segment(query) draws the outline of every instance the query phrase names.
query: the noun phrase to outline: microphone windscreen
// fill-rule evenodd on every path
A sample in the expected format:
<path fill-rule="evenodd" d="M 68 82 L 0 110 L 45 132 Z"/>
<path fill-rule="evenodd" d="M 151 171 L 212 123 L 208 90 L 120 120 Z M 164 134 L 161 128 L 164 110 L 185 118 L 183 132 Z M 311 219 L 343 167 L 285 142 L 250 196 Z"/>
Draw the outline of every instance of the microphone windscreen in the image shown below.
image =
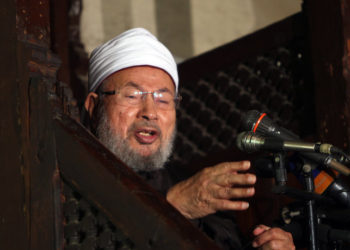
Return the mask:
<path fill-rule="evenodd" d="M 251 110 L 246 113 L 246 114 L 242 119 L 242 126 L 244 130 L 253 131 L 251 132 L 262 134 L 262 135 L 274 137 L 286 140 L 297 140 L 300 138 L 299 137 L 290 131 L 281 127 L 277 126 L 269 117 L 267 117 L 266 113 L 262 113 L 256 110 Z"/>

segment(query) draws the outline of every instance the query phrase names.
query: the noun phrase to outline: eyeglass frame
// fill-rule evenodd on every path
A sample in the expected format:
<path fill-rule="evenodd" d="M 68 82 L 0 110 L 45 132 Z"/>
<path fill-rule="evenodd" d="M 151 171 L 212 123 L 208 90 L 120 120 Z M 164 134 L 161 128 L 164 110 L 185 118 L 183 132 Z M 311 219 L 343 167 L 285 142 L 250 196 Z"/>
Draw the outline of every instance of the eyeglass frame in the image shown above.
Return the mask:
<path fill-rule="evenodd" d="M 108 95 L 114 95 L 120 93 L 121 93 L 121 91 L 115 90 L 107 91 L 103 91 L 99 90 L 98 89 L 97 94 Z M 159 90 L 151 91 L 143 91 L 139 90 L 138 92 L 141 92 L 141 99 L 148 94 L 152 94 L 152 97 L 154 101 L 154 94 L 160 92 Z M 182 99 L 182 96 L 178 95 L 177 95 L 171 100 L 173 100 L 175 105 L 174 104 L 174 109 L 176 109 L 177 108 L 179 104 Z M 166 108 L 165 110 L 167 110 Z"/>

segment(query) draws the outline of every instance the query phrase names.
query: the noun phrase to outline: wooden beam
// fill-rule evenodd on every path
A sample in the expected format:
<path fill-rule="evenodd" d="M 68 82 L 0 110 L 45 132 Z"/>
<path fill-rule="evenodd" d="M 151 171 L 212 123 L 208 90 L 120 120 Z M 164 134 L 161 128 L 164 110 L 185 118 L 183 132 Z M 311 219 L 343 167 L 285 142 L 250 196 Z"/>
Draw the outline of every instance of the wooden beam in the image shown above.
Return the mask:
<path fill-rule="evenodd" d="M 26 187 L 26 192 L 28 196 L 28 214 L 29 218 L 28 223 L 30 243 L 30 249 L 62 249 L 63 245 L 63 229 L 61 212 L 60 189 L 60 179 L 57 167 L 54 134 L 51 109 L 48 97 L 49 95 L 47 90 L 48 80 L 41 76 L 30 79 L 28 90 L 29 109 L 28 124 L 28 137 L 23 144 L 23 150 L 26 156 L 26 170 L 27 178 Z"/>
<path fill-rule="evenodd" d="M 28 249 L 26 219 L 26 211 L 23 181 L 24 183 L 23 168 L 23 155 L 21 143 L 22 138 L 21 129 L 23 125 L 20 114 L 21 108 L 18 102 L 19 98 L 19 87 L 16 68 L 18 63 L 17 39 L 16 30 L 16 10 L 15 1 L 6 0 L 1 2 L 0 9 L 0 27 L 4 35 L 0 42 L 0 51 L 1 55 L 0 66 L 0 73 L 2 77 L 0 79 L 0 96 L 1 100 L 0 110 L 2 117 L 0 120 L 0 146 L 1 150 L 0 159 L 1 163 L 0 172 L 0 195 L 1 199 L 0 208 L 0 249 Z"/>
<path fill-rule="evenodd" d="M 56 226 L 59 212 L 59 205 L 57 201 L 59 197 L 54 146 L 51 111 L 48 99 L 48 88 L 52 88 L 58 66 L 58 60 L 49 51 L 49 0 L 39 1 L 23 0 L 15 1 L 7 0 L 2 2 L 0 9 L 1 27 L 2 31 L 7 34 L 0 42 L 1 58 L 1 66 L 0 93 L 3 103 L 0 108 L 3 115 L 0 124 L 1 147 L 0 190 L 2 201 L 0 207 L 0 249 L 50 249 L 61 248 L 60 231 Z"/>
<path fill-rule="evenodd" d="M 315 85 L 315 101 L 316 117 L 318 129 L 318 134 L 321 140 L 335 145 L 341 148 L 349 150 L 350 120 L 350 77 L 349 73 L 350 67 L 349 63 L 350 41 L 350 0 L 305 0 L 304 6 L 308 21 L 310 44 L 309 44 L 312 58 L 313 74 Z"/>

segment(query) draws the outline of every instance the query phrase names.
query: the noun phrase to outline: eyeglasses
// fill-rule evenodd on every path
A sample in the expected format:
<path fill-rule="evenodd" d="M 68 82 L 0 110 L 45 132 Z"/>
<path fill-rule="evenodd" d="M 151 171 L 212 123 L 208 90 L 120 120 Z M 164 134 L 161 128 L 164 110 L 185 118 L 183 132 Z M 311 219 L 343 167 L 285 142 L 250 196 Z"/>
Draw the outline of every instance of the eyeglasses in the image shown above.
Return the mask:
<path fill-rule="evenodd" d="M 109 91 L 104 92 L 100 91 L 99 94 L 108 95 L 116 95 L 116 100 L 118 105 L 127 106 L 139 106 L 145 98 L 147 94 L 152 94 L 152 95 L 156 108 L 163 110 L 171 110 L 176 108 L 181 100 L 181 96 L 174 97 L 170 92 L 166 91 L 141 91 L 134 87 L 125 87 L 118 91 L 117 90 Z"/>

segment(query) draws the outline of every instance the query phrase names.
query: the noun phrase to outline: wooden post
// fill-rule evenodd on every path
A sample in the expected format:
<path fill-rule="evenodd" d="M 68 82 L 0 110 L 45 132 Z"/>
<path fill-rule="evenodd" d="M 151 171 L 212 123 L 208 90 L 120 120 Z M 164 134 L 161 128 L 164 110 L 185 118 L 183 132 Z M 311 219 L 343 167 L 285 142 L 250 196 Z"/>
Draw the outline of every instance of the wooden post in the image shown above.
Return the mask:
<path fill-rule="evenodd" d="M 306 14 L 308 19 L 308 23 L 313 72 L 315 87 L 315 100 L 316 118 L 318 130 L 317 132 L 321 140 L 335 145 L 344 149 L 349 149 L 350 121 L 350 77 L 349 73 L 350 67 L 349 63 L 350 41 L 350 0 L 305 0 L 304 5 Z"/>
<path fill-rule="evenodd" d="M 19 113 L 21 108 L 17 102 L 19 98 L 18 83 L 16 79 L 17 52 L 16 29 L 15 23 L 16 11 L 15 2 L 8 0 L 2 2 L 0 8 L 1 12 L 0 19 L 1 30 L 5 36 L 0 41 L 1 63 L 0 94 L 1 102 L 0 109 L 2 116 L 0 120 L 0 146 L 1 150 L 0 159 L 1 163 L 0 172 L 0 195 L 1 199 L 0 212 L 0 249 L 26 249 L 28 245 L 27 237 L 26 216 L 26 210 L 24 193 L 23 158 L 21 141 L 22 137 L 21 132 L 22 121 Z"/>
<path fill-rule="evenodd" d="M 56 249 L 61 247 L 59 238 L 61 234 L 56 222 L 59 207 L 56 203 L 59 203 L 58 176 L 55 155 L 55 147 L 47 86 L 53 86 L 60 61 L 50 52 L 49 1 L 20 0 L 15 2 L 10 0 L 4 0 L 1 6 L 1 29 L 6 34 L 1 41 L 1 78 L 0 82 L 2 103 L 1 108 L 2 118 L 0 124 L 1 144 L 0 192 L 2 200 L 0 207 L 0 249 Z"/>

